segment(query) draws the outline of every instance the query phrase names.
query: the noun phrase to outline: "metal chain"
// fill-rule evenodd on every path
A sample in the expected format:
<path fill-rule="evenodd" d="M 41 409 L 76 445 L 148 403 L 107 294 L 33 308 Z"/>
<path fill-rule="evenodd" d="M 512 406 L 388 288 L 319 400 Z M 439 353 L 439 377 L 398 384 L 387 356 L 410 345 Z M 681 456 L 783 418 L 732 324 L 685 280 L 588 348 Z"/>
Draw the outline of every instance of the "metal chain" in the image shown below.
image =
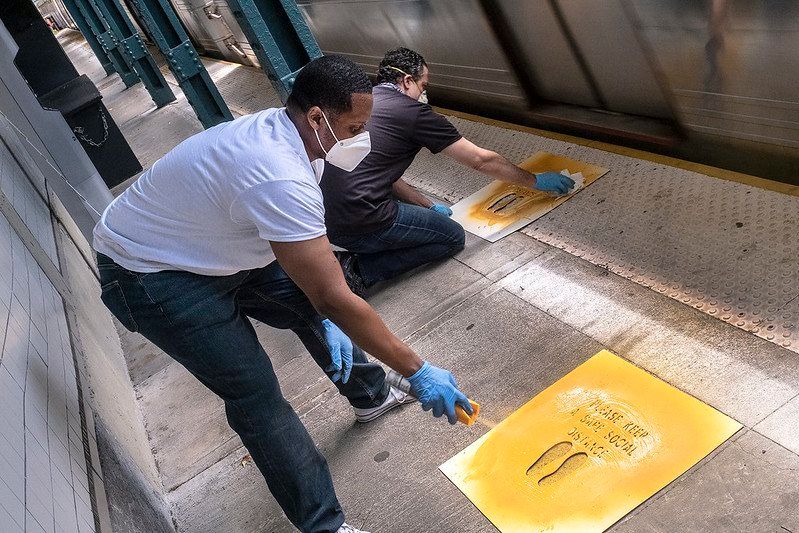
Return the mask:
<path fill-rule="evenodd" d="M 81 126 L 77 126 L 73 128 L 73 132 L 76 134 L 77 138 L 89 145 L 95 147 L 101 147 L 107 140 L 109 136 L 109 130 L 106 116 L 102 108 L 99 109 L 99 114 L 102 120 L 104 131 L 102 140 L 98 141 L 95 141 L 85 135 L 85 129 Z"/>
<path fill-rule="evenodd" d="M 0 116 L 23 138 L 41 157 L 76 195 L 77 195 L 89 210 L 99 217 L 101 217 L 103 213 L 98 212 L 89 202 L 69 181 L 59 169 L 55 167 L 45 155 L 28 138 L 1 110 L 0 112 Z"/>

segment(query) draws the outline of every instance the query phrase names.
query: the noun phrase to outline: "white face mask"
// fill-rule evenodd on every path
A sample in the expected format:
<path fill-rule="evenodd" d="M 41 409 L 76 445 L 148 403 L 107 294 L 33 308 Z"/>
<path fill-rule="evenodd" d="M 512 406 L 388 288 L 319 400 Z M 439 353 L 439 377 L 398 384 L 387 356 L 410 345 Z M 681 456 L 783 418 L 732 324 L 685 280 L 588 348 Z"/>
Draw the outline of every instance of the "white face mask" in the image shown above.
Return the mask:
<path fill-rule="evenodd" d="M 322 178 L 324 171 L 324 167 L 325 159 L 319 158 L 311 161 L 311 165 L 315 175 L 318 184 Z"/>
<path fill-rule="evenodd" d="M 427 93 L 426 91 L 422 91 L 418 99 L 419 102 L 423 104 L 427 104 L 429 103 Z"/>
<path fill-rule="evenodd" d="M 335 166 L 349 172 L 355 169 L 371 150 L 371 144 L 369 132 L 365 131 L 351 138 L 343 140 L 338 140 L 324 112 L 322 112 L 324 120 L 337 142 L 333 146 L 329 151 L 325 150 L 319 137 L 318 131 L 315 131 L 318 143 L 326 155 L 325 160 Z"/>

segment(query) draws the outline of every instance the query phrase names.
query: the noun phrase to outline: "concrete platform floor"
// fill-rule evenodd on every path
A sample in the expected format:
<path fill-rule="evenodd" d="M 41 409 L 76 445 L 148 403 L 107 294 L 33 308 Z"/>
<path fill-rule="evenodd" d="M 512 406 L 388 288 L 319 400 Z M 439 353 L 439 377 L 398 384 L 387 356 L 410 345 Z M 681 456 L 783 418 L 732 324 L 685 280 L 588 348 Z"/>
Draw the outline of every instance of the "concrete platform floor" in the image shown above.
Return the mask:
<path fill-rule="evenodd" d="M 799 355 L 791 351 L 596 264 L 529 235 L 517 233 L 493 245 L 471 237 L 464 252 L 453 259 L 398 279 L 368 298 L 392 329 L 423 357 L 453 370 L 465 391 L 483 404 L 483 421 L 498 421 L 602 348 L 607 348 L 743 423 L 745 427 L 725 444 L 616 524 L 614 531 L 708 531 L 799 532 Z M 351 410 L 291 335 L 259 324 L 256 329 L 274 364 L 283 389 L 329 462 L 339 497 L 352 524 L 374 532 L 487 532 L 496 530 L 436 468 L 488 430 L 487 424 L 451 427 L 411 404 L 367 425 L 356 424 Z M 151 443 L 179 531 L 232 533 L 292 531 L 237 438 L 226 425 L 221 403 L 142 337 L 122 331 L 131 377 L 142 407 Z M 108 107 L 145 167 L 200 127 L 185 99 L 155 111 L 141 84 L 126 90 L 116 76 L 106 77 L 85 42 L 62 34 L 62 42 L 76 66 L 99 86 Z M 205 63 L 235 113 L 252 112 L 274 104 L 276 99 L 264 75 L 257 69 L 211 61 Z M 457 181 L 463 170 L 443 160 L 439 177 L 417 165 L 413 179 L 427 191 L 455 200 L 474 191 L 474 177 Z M 486 130 L 461 118 L 458 126 L 470 132 Z M 555 221 L 568 202 L 547 217 Z M 552 143 L 541 137 L 536 150 Z M 517 161 L 530 153 L 507 154 Z M 613 258 L 615 250 L 597 250 Z"/>

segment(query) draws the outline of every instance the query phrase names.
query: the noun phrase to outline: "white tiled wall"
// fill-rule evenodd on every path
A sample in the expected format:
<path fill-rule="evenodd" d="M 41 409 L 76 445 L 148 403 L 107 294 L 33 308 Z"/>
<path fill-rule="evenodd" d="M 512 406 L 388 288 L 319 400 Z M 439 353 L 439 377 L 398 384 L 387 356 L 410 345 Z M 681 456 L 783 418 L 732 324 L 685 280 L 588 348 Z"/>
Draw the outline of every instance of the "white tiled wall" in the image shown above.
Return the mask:
<path fill-rule="evenodd" d="M 91 532 L 95 529 L 85 457 L 74 362 L 62 299 L 4 216 L 0 215 L 0 533 L 33 532 Z M 58 265 L 55 241 L 48 208 L 5 147 L 0 142 L 0 188 L 53 262 Z"/>
<path fill-rule="evenodd" d="M 43 191 L 44 186 L 43 182 L 36 181 L 36 188 L 11 155 L 5 145 L 0 142 L 0 187 L 5 195 L 12 203 L 15 209 L 53 262 L 58 264 L 53 228 L 50 222 L 49 211 L 42 198 L 46 194 L 41 194 L 36 190 Z M 41 174 L 35 174 L 32 179 L 42 180 Z"/>

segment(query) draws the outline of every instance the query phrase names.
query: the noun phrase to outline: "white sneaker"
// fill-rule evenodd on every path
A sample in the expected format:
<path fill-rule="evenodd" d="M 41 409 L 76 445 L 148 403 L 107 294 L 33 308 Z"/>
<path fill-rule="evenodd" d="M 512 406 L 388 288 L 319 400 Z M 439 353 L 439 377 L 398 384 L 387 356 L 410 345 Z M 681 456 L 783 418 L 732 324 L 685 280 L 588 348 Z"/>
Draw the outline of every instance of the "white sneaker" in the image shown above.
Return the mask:
<path fill-rule="evenodd" d="M 357 422 L 366 423 L 372 421 L 381 416 L 392 409 L 401 405 L 414 402 L 417 399 L 391 385 L 387 399 L 379 406 L 371 408 L 354 408 Z"/>
<path fill-rule="evenodd" d="M 343 523 L 337 531 L 336 533 L 369 533 L 369 532 L 362 530 L 360 530 L 354 527 L 347 524 L 348 523 Z"/>

